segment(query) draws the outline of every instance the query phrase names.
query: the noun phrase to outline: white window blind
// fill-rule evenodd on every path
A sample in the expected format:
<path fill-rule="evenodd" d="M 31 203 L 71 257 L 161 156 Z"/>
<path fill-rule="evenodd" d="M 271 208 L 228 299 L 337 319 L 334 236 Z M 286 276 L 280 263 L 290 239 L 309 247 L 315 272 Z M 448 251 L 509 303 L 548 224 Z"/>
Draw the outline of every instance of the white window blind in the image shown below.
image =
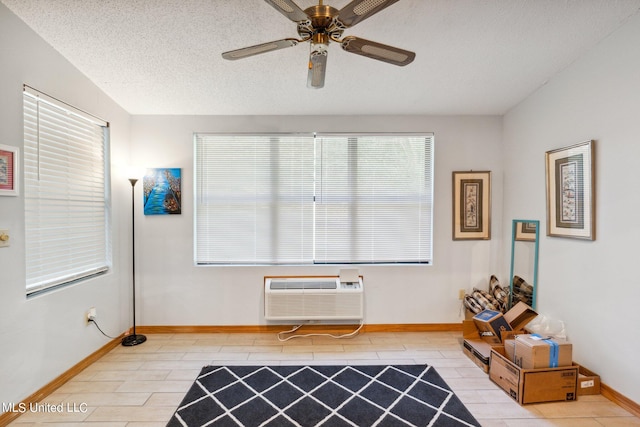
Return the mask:
<path fill-rule="evenodd" d="M 110 264 L 110 245 L 108 216 L 107 155 L 108 124 L 33 89 L 25 87 L 24 96 L 24 146 L 26 285 L 28 295 L 106 271 Z"/>
<path fill-rule="evenodd" d="M 423 136 L 389 136 L 383 135 L 361 136 L 319 135 L 317 139 L 321 179 L 317 183 L 316 206 L 316 250 L 314 258 L 316 263 L 425 263 L 431 261 L 432 187 L 431 154 L 432 138 Z"/>
<path fill-rule="evenodd" d="M 324 263 L 430 263 L 432 250 L 432 135 L 229 135 L 195 134 L 196 219 L 195 236 L 195 260 L 197 264 L 301 264 Z"/>
<path fill-rule="evenodd" d="M 234 136 L 198 134 L 195 138 L 196 150 L 196 225 L 195 230 L 196 262 L 202 264 L 212 263 L 241 264 L 307 263 L 312 261 L 313 201 L 313 139 L 311 135 L 238 135 Z"/>

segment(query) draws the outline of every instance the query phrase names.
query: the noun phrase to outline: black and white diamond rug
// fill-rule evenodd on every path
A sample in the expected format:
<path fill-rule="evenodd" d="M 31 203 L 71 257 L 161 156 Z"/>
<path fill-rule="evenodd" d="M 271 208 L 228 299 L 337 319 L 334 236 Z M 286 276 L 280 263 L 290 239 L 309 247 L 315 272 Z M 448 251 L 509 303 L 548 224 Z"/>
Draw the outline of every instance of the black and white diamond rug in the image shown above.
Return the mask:
<path fill-rule="evenodd" d="M 332 427 L 353 426 L 357 427 L 374 426 L 384 427 L 409 426 L 476 426 L 480 425 L 432 366 L 424 365 L 364 365 L 360 366 L 208 366 L 203 369 L 166 426 L 205 426 L 280 427 L 299 426 L 306 427 L 319 426 Z"/>

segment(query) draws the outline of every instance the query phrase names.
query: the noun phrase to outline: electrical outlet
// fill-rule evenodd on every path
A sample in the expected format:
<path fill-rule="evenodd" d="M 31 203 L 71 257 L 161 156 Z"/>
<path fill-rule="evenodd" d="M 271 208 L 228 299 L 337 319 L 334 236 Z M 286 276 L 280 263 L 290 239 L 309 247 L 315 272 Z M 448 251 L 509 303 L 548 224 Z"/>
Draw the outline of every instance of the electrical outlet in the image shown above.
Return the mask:
<path fill-rule="evenodd" d="M 458 299 L 461 300 L 463 300 L 465 296 L 466 292 L 466 290 L 464 289 L 459 289 Z"/>
<path fill-rule="evenodd" d="M 96 318 L 96 309 L 95 307 L 91 307 L 86 313 L 86 317 L 85 319 L 87 323 L 88 323 Z"/>
<path fill-rule="evenodd" d="M 7 229 L 0 229 L 0 247 L 9 247 L 10 245 L 10 239 L 9 230 Z"/>

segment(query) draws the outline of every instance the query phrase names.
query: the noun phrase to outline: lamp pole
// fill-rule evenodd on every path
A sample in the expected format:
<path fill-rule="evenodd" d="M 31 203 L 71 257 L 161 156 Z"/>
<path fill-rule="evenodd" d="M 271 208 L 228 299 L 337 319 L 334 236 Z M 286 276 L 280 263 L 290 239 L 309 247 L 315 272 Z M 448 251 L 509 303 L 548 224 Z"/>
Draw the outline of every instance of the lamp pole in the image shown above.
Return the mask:
<path fill-rule="evenodd" d="M 138 179 L 134 178 L 129 178 L 132 190 L 131 194 L 132 204 L 132 286 L 133 292 L 132 296 L 133 314 L 133 326 L 132 333 L 124 337 L 121 342 L 123 346 L 133 346 L 141 344 L 146 341 L 146 336 L 140 334 L 136 334 L 136 302 L 135 279 L 135 208 L 134 210 L 135 203 L 134 192 L 135 185 Z"/>

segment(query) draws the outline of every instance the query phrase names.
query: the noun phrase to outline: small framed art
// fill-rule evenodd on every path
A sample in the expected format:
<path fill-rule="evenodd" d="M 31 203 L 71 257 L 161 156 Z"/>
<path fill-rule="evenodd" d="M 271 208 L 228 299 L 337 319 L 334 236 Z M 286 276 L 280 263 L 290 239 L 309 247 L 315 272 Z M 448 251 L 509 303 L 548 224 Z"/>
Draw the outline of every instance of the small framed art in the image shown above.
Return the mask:
<path fill-rule="evenodd" d="M 143 197 L 144 215 L 158 215 L 181 214 L 181 168 L 153 168 L 148 170 L 143 178 Z"/>
<path fill-rule="evenodd" d="M 453 172 L 453 240 L 489 240 L 491 236 L 490 226 L 491 218 L 491 171 L 469 171 L 467 172 Z"/>
<path fill-rule="evenodd" d="M 17 196 L 19 193 L 18 189 L 19 175 L 18 173 L 19 169 L 19 148 L 5 145 L 0 145 L 0 196 Z"/>
<path fill-rule="evenodd" d="M 536 241 L 536 222 L 517 222 L 516 227 L 515 241 Z"/>
<path fill-rule="evenodd" d="M 586 141 L 567 147 L 545 152 L 546 164 L 547 225 L 547 235 L 552 236 L 595 240 L 595 205 L 593 141 Z"/>

